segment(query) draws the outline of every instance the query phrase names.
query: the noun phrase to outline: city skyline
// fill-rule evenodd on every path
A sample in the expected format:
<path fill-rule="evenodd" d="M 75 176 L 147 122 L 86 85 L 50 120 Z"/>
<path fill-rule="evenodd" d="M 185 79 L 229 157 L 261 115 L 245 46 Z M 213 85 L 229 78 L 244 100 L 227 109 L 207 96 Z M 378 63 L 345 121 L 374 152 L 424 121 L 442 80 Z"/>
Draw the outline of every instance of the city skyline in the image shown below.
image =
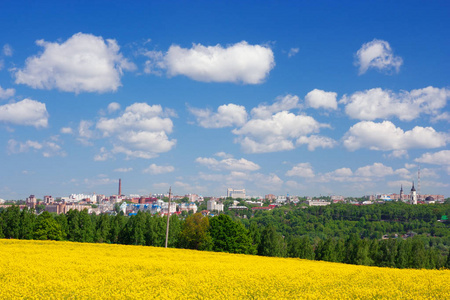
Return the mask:
<path fill-rule="evenodd" d="M 419 167 L 421 194 L 442 194 L 448 197 L 450 190 L 449 112 L 447 102 L 450 96 L 450 42 L 448 38 L 450 5 L 446 1 L 395 3 L 380 1 L 373 3 L 320 1 L 316 2 L 214 2 L 139 2 L 131 3 L 98 1 L 91 3 L 71 4 L 54 1 L 45 4 L 28 1 L 0 3 L 0 21 L 5 29 L 0 34 L 0 162 L 2 167 L 0 199 L 24 199 L 31 194 L 63 196 L 75 193 L 115 195 L 121 177 L 123 194 L 160 194 L 172 189 L 178 195 L 193 193 L 208 196 L 223 196 L 228 188 L 245 189 L 249 195 L 329 195 L 358 196 L 382 193 L 398 193 L 401 186 L 408 191 L 414 181 L 417 189 Z"/>

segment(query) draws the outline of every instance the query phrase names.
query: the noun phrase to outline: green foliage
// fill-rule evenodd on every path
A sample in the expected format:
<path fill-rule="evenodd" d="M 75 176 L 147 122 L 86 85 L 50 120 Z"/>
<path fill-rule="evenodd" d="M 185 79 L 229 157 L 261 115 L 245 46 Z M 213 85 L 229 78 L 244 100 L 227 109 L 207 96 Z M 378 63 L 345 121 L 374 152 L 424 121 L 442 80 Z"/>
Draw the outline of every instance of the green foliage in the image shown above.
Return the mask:
<path fill-rule="evenodd" d="M 252 243 L 252 240 L 246 228 L 241 223 L 233 221 L 230 216 L 222 214 L 210 220 L 209 233 L 212 239 L 212 250 L 218 252 L 240 253 L 247 254 L 255 254 L 256 250 Z"/>
<path fill-rule="evenodd" d="M 180 234 L 180 246 L 183 248 L 201 250 L 211 250 L 212 246 L 213 246 L 211 237 L 208 230 L 209 228 L 209 218 L 205 217 L 200 213 L 196 213 L 186 218 L 183 228 Z"/>
<path fill-rule="evenodd" d="M 285 244 L 284 237 L 279 233 L 278 233 L 273 225 L 268 225 L 263 229 L 261 237 L 261 241 L 258 247 L 258 255 L 266 256 L 285 257 L 287 253 L 286 242 Z"/>
<path fill-rule="evenodd" d="M 64 240 L 65 236 L 63 232 L 59 223 L 55 220 L 53 218 L 49 212 L 45 211 L 37 217 L 36 226 L 34 233 L 34 239 L 41 240 Z"/>
<path fill-rule="evenodd" d="M 315 254 L 314 249 L 308 237 L 306 236 L 302 236 L 304 237 L 295 237 L 290 240 L 288 244 L 288 257 L 294 257 L 313 260 L 315 258 Z"/>

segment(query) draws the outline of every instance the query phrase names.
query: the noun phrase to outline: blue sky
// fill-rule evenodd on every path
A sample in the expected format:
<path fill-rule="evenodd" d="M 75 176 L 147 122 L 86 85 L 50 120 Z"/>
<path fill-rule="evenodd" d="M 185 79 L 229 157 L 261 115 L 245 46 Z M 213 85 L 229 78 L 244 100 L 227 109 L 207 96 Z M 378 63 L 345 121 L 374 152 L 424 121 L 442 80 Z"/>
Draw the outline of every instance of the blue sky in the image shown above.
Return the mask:
<path fill-rule="evenodd" d="M 115 194 L 121 177 L 124 194 L 165 193 L 171 185 L 175 194 L 194 193 L 217 196 L 225 195 L 227 187 L 247 189 L 247 194 L 333 195 L 358 196 L 377 193 L 398 193 L 401 183 L 408 191 L 421 166 L 421 193 L 450 195 L 450 115 L 447 103 L 450 96 L 450 41 L 448 37 L 450 5 L 445 1 L 339 1 L 136 1 L 131 4 L 120 1 L 80 1 L 76 3 L 62 1 L 1 1 L 0 20 L 5 30 L 0 31 L 0 199 L 23 199 L 31 194 L 61 196 L 77 193 Z"/>

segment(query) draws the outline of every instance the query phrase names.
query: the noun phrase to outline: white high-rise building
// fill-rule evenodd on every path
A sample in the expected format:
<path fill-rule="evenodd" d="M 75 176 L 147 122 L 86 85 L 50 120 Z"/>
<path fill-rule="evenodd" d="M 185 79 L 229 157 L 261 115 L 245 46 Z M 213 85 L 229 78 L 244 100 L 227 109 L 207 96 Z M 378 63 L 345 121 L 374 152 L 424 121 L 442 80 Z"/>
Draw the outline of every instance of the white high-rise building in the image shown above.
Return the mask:
<path fill-rule="evenodd" d="M 213 199 L 211 199 L 207 201 L 207 210 L 212 211 L 217 211 L 219 212 L 224 210 L 224 205 L 221 203 L 220 203 Z"/>
<path fill-rule="evenodd" d="M 246 198 L 246 194 L 245 189 L 236 189 L 228 188 L 227 191 L 227 197 L 230 197 L 234 199 L 239 198 L 244 199 Z"/>

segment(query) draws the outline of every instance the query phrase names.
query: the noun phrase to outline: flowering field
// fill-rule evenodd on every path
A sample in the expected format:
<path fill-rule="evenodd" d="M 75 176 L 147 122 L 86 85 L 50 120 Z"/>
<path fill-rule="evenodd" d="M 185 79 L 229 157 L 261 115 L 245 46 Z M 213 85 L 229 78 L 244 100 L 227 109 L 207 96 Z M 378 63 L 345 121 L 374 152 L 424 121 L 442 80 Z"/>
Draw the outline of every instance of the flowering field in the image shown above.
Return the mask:
<path fill-rule="evenodd" d="M 450 295 L 450 270 L 405 270 L 348 265 L 333 263 L 281 258 L 276 258 L 151 247 L 43 241 L 0 240 L 0 299 L 32 298 L 41 299 L 113 299 L 136 298 L 181 299 L 228 299 L 232 298 L 313 299 L 372 299 L 391 298 L 414 299 L 448 299 Z"/>

